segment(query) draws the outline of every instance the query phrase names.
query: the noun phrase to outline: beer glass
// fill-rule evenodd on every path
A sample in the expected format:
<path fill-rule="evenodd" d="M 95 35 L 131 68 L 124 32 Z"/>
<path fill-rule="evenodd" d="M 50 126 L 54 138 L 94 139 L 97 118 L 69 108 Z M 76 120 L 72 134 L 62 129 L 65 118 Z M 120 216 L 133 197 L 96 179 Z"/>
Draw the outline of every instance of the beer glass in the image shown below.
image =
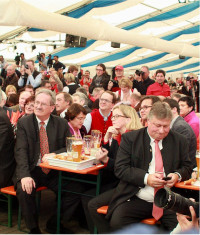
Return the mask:
<path fill-rule="evenodd" d="M 72 152 L 77 152 L 78 154 L 79 155 L 75 158 L 73 153 L 73 161 L 78 162 L 80 162 L 81 158 L 82 149 L 83 145 L 83 140 L 80 138 L 74 138 L 72 142 Z"/>
<path fill-rule="evenodd" d="M 200 172 L 200 153 L 198 150 L 196 153 L 197 170 L 197 181 L 195 182 L 194 183 L 195 186 L 200 186 L 200 176 L 199 178 Z"/>
<path fill-rule="evenodd" d="M 66 149 L 68 156 L 71 156 L 72 158 L 72 147 L 73 139 L 76 137 L 66 137 Z"/>
<path fill-rule="evenodd" d="M 91 133 L 93 139 L 94 147 L 95 148 L 100 148 L 102 136 L 102 133 L 98 130 L 92 130 Z"/>
<path fill-rule="evenodd" d="M 83 139 L 83 143 L 84 151 L 85 155 L 90 155 L 91 153 L 91 149 L 93 145 L 93 143 L 92 136 L 90 135 L 85 135 Z"/>

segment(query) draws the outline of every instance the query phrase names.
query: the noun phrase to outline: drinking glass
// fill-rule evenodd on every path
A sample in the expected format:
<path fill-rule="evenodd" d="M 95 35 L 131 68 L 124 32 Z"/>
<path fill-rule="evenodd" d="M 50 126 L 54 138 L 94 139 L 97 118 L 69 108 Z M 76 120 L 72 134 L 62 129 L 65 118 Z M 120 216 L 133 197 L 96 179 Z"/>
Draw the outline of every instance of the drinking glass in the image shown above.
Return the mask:
<path fill-rule="evenodd" d="M 95 148 L 100 148 L 102 136 L 102 133 L 98 130 L 92 130 L 91 133 L 93 139 L 94 147 Z"/>
<path fill-rule="evenodd" d="M 72 146 L 73 140 L 76 138 L 74 137 L 66 137 L 66 150 L 68 154 L 68 155 L 72 156 Z"/>
<path fill-rule="evenodd" d="M 74 138 L 72 144 L 72 152 L 76 152 L 78 153 L 78 157 L 77 158 L 73 157 L 73 161 L 78 162 L 80 162 L 81 158 L 82 149 L 83 145 L 83 140 L 80 138 Z"/>
<path fill-rule="evenodd" d="M 197 170 L 197 181 L 195 182 L 194 183 L 195 186 L 200 186 L 200 179 L 199 175 L 200 173 L 200 153 L 198 150 L 196 153 Z"/>
<path fill-rule="evenodd" d="M 83 143 L 84 151 L 85 155 L 90 155 L 92 146 L 93 146 L 92 136 L 90 135 L 85 135 L 83 139 Z"/>

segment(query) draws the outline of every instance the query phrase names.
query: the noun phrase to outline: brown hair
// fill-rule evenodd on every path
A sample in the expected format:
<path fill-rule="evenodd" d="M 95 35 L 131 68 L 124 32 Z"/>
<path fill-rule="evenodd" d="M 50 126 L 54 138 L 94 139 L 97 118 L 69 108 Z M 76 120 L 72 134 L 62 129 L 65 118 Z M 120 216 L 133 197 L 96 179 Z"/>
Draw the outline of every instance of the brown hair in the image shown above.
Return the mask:
<path fill-rule="evenodd" d="M 108 90 L 104 91 L 101 95 L 101 96 L 105 93 L 107 93 L 111 95 L 113 97 L 112 102 L 114 105 L 116 103 L 117 99 L 115 93 L 114 93 L 111 91 Z"/>
<path fill-rule="evenodd" d="M 155 103 L 154 103 L 148 115 L 148 119 L 153 119 L 151 118 L 155 117 L 160 120 L 167 119 L 172 120 L 172 112 L 170 107 L 167 103 L 159 101 Z"/>
<path fill-rule="evenodd" d="M 35 96 L 33 95 L 29 97 L 28 97 L 25 102 L 24 105 L 25 108 L 26 104 L 28 104 L 30 102 L 34 102 L 35 100 Z"/>
<path fill-rule="evenodd" d="M 70 65 L 68 69 L 68 73 L 73 73 L 74 71 L 78 71 L 78 67 L 77 67 L 74 65 Z"/>
<path fill-rule="evenodd" d="M 60 92 L 55 95 L 57 96 L 59 94 L 63 94 L 65 102 L 69 102 L 69 104 L 70 106 L 73 102 L 72 96 L 68 93 L 64 92 Z"/>
<path fill-rule="evenodd" d="M 81 113 L 83 113 L 85 116 L 87 113 L 84 107 L 76 103 L 73 103 L 68 109 L 65 115 L 65 119 L 67 119 L 67 121 L 73 120 L 75 117 Z"/>

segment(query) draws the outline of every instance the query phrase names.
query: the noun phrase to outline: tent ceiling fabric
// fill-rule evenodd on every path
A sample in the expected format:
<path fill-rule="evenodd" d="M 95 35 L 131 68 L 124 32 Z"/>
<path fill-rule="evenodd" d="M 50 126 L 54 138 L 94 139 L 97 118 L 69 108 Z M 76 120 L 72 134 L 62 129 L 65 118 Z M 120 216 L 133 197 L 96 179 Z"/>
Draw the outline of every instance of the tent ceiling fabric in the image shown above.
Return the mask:
<path fill-rule="evenodd" d="M 148 65 L 152 69 L 164 68 L 168 72 L 172 73 L 180 70 L 185 71 L 191 70 L 198 71 L 199 51 L 199 23 L 200 19 L 199 10 L 199 1 L 188 4 L 177 4 L 178 0 L 170 0 L 166 1 L 154 0 L 91 0 L 56 1 L 48 0 L 39 1 L 21 0 L 1 0 L 0 5 L 0 38 L 3 42 L 0 45 L 0 53 L 6 57 L 8 53 L 7 48 L 11 45 L 19 45 L 22 40 L 29 43 L 34 42 L 40 51 L 48 53 L 50 42 L 54 41 L 58 44 L 59 48 L 50 53 L 59 55 L 61 61 L 68 64 L 75 64 L 80 65 L 84 68 L 89 68 L 99 63 L 103 63 L 108 67 L 113 67 L 118 64 L 122 65 L 128 70 L 137 68 L 144 64 Z M 66 33 L 87 38 L 87 44 L 85 48 L 64 48 L 63 46 Z M 37 55 L 38 51 L 36 50 L 32 52 L 18 51 L 23 52 L 31 58 Z M 113 48 L 109 45 L 111 41 L 121 43 L 120 48 Z M 186 60 L 179 60 L 178 55 L 186 56 Z M 13 58 L 16 52 L 11 51 Z M 50 40 L 45 45 L 46 39 Z"/>

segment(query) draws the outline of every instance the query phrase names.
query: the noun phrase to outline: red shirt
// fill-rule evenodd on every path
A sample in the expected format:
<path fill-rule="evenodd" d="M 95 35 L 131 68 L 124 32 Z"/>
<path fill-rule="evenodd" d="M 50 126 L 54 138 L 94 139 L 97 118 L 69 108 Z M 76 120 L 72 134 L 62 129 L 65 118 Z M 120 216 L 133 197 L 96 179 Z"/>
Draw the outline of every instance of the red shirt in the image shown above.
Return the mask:
<path fill-rule="evenodd" d="M 146 95 L 162 96 L 168 97 L 169 95 L 170 97 L 170 88 L 166 83 L 162 83 L 164 84 L 162 85 L 156 82 L 155 83 L 151 85 L 148 87 Z"/>
<path fill-rule="evenodd" d="M 80 85 L 83 86 L 85 84 L 89 86 L 87 87 L 89 87 L 92 81 L 92 79 L 89 79 L 89 82 L 84 82 L 84 77 L 82 77 L 80 81 Z"/>

